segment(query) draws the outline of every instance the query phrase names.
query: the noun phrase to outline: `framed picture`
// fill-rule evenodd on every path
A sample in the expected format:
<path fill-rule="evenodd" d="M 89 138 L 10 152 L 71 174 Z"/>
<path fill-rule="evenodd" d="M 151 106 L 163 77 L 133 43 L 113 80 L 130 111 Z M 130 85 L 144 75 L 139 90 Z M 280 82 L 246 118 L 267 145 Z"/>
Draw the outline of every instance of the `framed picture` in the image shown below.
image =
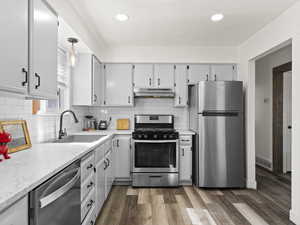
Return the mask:
<path fill-rule="evenodd" d="M 25 120 L 16 120 L 12 121 L 0 121 L 0 132 L 6 132 L 12 135 L 12 142 L 8 143 L 9 153 L 12 153 L 30 148 L 32 146 L 28 129 L 27 124 Z"/>

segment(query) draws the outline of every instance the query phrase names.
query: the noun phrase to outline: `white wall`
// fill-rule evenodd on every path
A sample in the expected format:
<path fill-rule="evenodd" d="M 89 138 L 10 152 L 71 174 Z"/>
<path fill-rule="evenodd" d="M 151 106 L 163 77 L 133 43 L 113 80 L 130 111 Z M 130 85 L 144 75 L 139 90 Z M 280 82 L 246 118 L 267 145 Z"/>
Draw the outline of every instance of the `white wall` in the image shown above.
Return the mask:
<path fill-rule="evenodd" d="M 239 78 L 245 82 L 246 112 L 246 127 L 247 169 L 247 173 L 248 187 L 256 188 L 255 173 L 255 74 L 255 65 L 251 60 L 277 46 L 291 39 L 293 42 L 293 88 L 293 111 L 292 115 L 293 119 L 292 158 L 292 201 L 291 218 L 296 224 L 300 224 L 300 165 L 299 161 L 300 157 L 300 138 L 298 138 L 300 135 L 300 104 L 299 100 L 300 92 L 300 76 L 296 75 L 300 73 L 300 8 L 300 2 L 298 2 L 273 21 L 258 32 L 245 42 L 239 47 L 239 55 L 240 69 Z"/>
<path fill-rule="evenodd" d="M 256 158 L 267 162 L 272 166 L 272 133 L 273 97 L 273 74 L 272 70 L 273 68 L 286 63 L 292 61 L 292 46 L 290 45 L 283 48 L 260 59 L 256 61 L 256 68 L 255 66 L 256 74 L 255 80 L 256 92 L 256 103 L 255 110 L 256 108 L 255 123 L 255 142 Z"/>
<path fill-rule="evenodd" d="M 111 125 L 108 129 L 116 129 L 116 119 L 129 118 L 131 123 L 129 128 L 134 129 L 134 114 L 171 114 L 175 116 L 175 128 L 180 130 L 184 130 L 188 129 L 188 108 L 174 108 L 174 99 L 166 99 L 144 98 L 140 98 L 135 100 L 135 107 L 108 107 L 102 108 L 96 107 L 90 107 L 89 112 L 98 119 L 105 119 L 103 111 L 106 110 L 108 115 L 112 117 L 112 121 Z"/>
<path fill-rule="evenodd" d="M 130 47 L 114 47 L 110 48 L 106 55 L 105 60 L 107 62 L 150 62 L 181 63 L 236 63 L 238 60 L 238 52 L 236 47 L 170 47 L 148 46 L 134 46 Z"/>

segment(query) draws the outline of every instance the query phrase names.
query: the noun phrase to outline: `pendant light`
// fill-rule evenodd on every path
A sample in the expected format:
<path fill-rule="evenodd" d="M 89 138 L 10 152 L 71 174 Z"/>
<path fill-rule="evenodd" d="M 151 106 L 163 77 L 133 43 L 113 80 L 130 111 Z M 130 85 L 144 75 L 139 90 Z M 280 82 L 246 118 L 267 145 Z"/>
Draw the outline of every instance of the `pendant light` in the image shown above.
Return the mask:
<path fill-rule="evenodd" d="M 79 40 L 76 38 L 71 38 L 73 37 L 69 38 L 68 39 L 68 43 L 69 41 L 71 43 L 71 47 L 69 51 L 69 57 L 70 63 L 72 67 L 75 67 L 77 58 L 77 53 L 75 48 L 75 44 L 78 43 Z"/>

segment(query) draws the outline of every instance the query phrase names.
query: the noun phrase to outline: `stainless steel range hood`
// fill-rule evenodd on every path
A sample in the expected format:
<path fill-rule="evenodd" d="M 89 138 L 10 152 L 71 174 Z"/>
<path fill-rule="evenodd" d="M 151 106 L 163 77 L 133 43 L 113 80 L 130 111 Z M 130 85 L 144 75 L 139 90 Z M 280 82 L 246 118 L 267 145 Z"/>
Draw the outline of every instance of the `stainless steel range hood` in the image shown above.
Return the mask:
<path fill-rule="evenodd" d="M 134 88 L 134 94 L 136 98 L 174 98 L 175 96 L 175 92 L 170 88 Z"/>

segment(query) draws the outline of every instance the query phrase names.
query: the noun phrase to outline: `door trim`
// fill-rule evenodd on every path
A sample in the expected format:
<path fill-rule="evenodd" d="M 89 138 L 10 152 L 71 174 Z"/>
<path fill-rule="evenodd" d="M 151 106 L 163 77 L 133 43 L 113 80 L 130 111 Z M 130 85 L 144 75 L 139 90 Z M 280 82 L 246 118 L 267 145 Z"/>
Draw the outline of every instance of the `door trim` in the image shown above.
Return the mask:
<path fill-rule="evenodd" d="M 273 68 L 273 125 L 273 131 L 272 142 L 273 148 L 272 146 L 273 154 L 273 172 L 279 174 L 283 173 L 283 77 L 284 73 L 292 70 L 292 62 L 288 62 L 288 63 Z"/>

